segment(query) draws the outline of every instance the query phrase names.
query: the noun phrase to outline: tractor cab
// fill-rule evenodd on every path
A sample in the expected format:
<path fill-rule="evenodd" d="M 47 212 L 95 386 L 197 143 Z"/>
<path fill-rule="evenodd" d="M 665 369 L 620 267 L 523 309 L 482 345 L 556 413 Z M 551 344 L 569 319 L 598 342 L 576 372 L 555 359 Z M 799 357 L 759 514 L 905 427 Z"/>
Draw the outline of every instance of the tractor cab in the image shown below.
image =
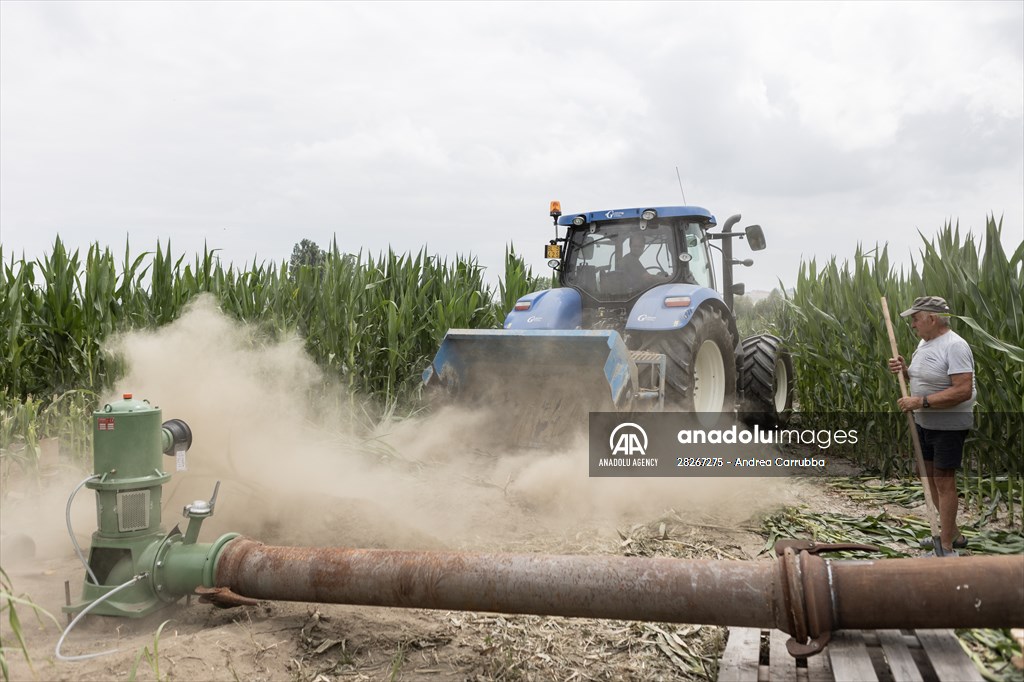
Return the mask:
<path fill-rule="evenodd" d="M 563 216 L 552 214 L 557 224 L 567 226 L 566 237 L 553 240 L 550 264 L 558 271 L 560 286 L 573 288 L 580 294 L 585 328 L 622 328 L 625 323 L 625 317 L 642 295 L 659 285 L 677 283 L 714 288 L 714 275 L 709 256 L 706 230 L 716 224 L 713 216 L 704 209 L 695 207 L 663 207 L 659 208 L 614 210 Z M 557 242 L 565 243 L 564 253 Z"/>
<path fill-rule="evenodd" d="M 712 274 L 707 255 L 703 229 L 699 223 L 679 218 L 664 218 L 652 221 L 616 220 L 595 222 L 583 227 L 570 227 L 564 261 L 560 265 L 560 284 L 576 288 L 594 304 L 628 301 L 657 285 L 678 282 L 713 287 Z"/>

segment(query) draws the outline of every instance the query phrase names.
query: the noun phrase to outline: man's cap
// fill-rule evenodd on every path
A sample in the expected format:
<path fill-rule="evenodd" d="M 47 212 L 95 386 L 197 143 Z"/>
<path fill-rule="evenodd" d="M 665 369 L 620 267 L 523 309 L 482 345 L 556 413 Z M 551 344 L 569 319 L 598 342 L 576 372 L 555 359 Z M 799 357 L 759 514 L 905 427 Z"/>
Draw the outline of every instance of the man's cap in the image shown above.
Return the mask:
<path fill-rule="evenodd" d="M 923 296 L 915 299 L 911 307 L 900 314 L 901 317 L 907 317 L 911 315 L 915 312 L 924 312 L 949 314 L 951 311 L 945 299 L 937 296 Z"/>

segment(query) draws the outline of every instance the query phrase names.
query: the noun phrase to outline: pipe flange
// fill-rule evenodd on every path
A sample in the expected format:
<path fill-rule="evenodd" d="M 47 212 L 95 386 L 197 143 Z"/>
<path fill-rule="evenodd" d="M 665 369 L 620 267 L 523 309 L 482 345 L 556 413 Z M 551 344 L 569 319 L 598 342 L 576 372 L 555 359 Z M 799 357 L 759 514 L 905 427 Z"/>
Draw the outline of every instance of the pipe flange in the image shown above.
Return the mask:
<path fill-rule="evenodd" d="M 152 592 L 162 601 L 166 603 L 175 603 L 181 595 L 173 595 L 166 587 L 166 557 L 172 546 L 182 535 L 179 525 L 175 525 L 164 537 L 161 541 L 155 552 L 149 578 Z"/>
<path fill-rule="evenodd" d="M 221 553 L 224 547 L 230 542 L 238 538 L 246 539 L 238 533 L 230 532 L 219 537 L 211 546 L 207 554 L 207 559 L 203 566 L 202 579 L 202 584 L 207 587 L 216 587 L 216 573 L 217 565 L 221 558 Z"/>
<path fill-rule="evenodd" d="M 804 596 L 809 637 L 818 638 L 831 632 L 833 628 L 832 595 L 830 575 L 830 561 L 802 552 L 800 556 L 801 572 L 803 578 Z"/>
<path fill-rule="evenodd" d="M 797 642 L 806 642 L 808 634 L 805 603 L 803 591 L 802 575 L 799 557 L 793 547 L 786 546 L 783 551 L 779 564 L 782 575 L 782 581 L 790 628 L 789 632 Z"/>
<path fill-rule="evenodd" d="M 786 611 L 791 636 L 786 645 L 790 654 L 796 657 L 805 657 L 820 653 L 830 640 L 833 623 L 831 604 L 831 589 L 828 563 L 823 559 L 812 554 L 810 550 L 818 549 L 813 544 L 805 541 L 795 541 L 776 548 L 780 551 L 779 567 L 781 574 Z M 798 545 L 804 545 L 798 555 Z"/>

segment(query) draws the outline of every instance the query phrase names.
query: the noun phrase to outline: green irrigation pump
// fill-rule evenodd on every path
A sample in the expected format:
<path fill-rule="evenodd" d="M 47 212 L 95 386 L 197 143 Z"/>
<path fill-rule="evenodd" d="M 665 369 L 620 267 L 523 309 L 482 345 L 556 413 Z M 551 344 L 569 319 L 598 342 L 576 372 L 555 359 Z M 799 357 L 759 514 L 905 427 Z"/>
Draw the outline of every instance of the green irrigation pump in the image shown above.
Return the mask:
<path fill-rule="evenodd" d="M 147 615 L 203 586 L 213 587 L 215 560 L 221 548 L 238 534 L 229 532 L 208 545 L 196 543 L 203 521 L 213 514 L 219 481 L 210 500 L 198 500 L 184 507 L 183 514 L 189 521 L 183 534 L 177 524 L 168 532 L 161 525 L 162 487 L 172 476 L 163 469 L 164 456 L 174 457 L 177 470 L 185 470 L 186 454 L 192 442 L 192 432 L 185 422 L 176 418 L 162 423 L 160 408 L 126 393 L 120 401 L 110 403 L 93 413 L 94 473 L 77 486 L 72 498 L 83 485 L 96 491 L 97 530 L 93 533 L 88 561 L 83 557 L 72 532 L 72 542 L 86 569 L 81 602 L 64 607 L 69 614 L 87 610 L 93 614 L 139 618 Z"/>

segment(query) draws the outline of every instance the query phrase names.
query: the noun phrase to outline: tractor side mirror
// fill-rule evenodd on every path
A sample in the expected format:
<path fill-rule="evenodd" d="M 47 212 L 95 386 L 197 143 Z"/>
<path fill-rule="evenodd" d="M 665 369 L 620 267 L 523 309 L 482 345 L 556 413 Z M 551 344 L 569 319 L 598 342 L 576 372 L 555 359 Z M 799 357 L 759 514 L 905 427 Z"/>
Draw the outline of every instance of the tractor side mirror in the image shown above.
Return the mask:
<path fill-rule="evenodd" d="M 745 283 L 736 283 L 732 285 L 731 291 L 735 295 L 745 295 Z"/>
<path fill-rule="evenodd" d="M 763 231 L 760 225 L 752 225 L 745 228 L 745 235 L 751 250 L 756 251 L 762 250 L 766 248 L 766 243 Z"/>

